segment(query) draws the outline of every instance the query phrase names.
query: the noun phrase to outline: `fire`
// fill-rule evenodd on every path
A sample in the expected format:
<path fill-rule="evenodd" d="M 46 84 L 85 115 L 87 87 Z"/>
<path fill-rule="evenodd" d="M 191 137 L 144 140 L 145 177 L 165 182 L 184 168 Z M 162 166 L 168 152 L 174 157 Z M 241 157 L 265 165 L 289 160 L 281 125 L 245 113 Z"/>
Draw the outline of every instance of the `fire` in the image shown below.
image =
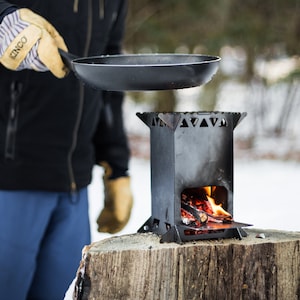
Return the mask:
<path fill-rule="evenodd" d="M 216 186 L 204 186 L 206 187 L 202 187 L 202 188 L 206 193 L 208 196 L 211 196 L 214 191 L 216 190 Z"/>
<path fill-rule="evenodd" d="M 222 216 L 231 217 L 231 215 L 226 211 L 222 208 L 222 204 L 217 205 L 215 202 L 214 198 L 211 197 L 207 195 L 207 198 L 211 206 L 213 211 L 213 215 L 216 216 Z"/>
<path fill-rule="evenodd" d="M 217 194 L 217 189 L 219 188 L 225 190 L 224 188 L 215 186 L 204 186 L 206 187 L 188 189 L 184 190 L 181 198 L 182 202 L 181 207 L 181 218 L 183 223 L 190 226 L 199 227 L 209 222 L 219 223 L 228 222 L 232 221 L 232 217 L 230 213 L 223 209 L 222 204 L 217 204 L 215 199 Z"/>

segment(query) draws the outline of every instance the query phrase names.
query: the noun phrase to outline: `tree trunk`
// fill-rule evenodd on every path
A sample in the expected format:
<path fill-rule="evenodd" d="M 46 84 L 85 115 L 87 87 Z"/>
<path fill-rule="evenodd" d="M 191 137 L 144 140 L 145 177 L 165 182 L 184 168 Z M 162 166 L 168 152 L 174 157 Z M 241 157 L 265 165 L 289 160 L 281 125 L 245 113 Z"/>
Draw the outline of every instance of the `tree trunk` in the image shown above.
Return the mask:
<path fill-rule="evenodd" d="M 83 256 L 77 275 L 77 280 L 74 293 L 74 299 L 78 300 L 95 299 L 136 299 L 167 300 L 180 299 L 185 300 L 198 299 L 206 299 L 210 300 L 219 299 L 257 299 L 283 299 L 296 300 L 300 299 L 300 233 L 247 229 L 248 236 L 241 240 L 229 239 L 190 242 L 182 245 L 174 243 L 159 243 L 159 237 L 151 233 L 126 235 L 111 238 L 91 244 L 84 249 Z"/>

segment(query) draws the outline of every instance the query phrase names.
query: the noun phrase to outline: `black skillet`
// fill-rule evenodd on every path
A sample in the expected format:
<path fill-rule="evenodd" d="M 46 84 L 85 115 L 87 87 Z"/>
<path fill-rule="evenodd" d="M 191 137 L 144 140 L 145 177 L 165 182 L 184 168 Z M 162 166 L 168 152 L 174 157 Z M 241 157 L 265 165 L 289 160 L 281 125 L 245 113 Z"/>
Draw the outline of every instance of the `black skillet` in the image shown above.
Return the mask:
<path fill-rule="evenodd" d="M 171 89 L 180 89 L 198 86 L 207 83 L 217 71 L 220 60 L 220 57 L 214 56 L 190 54 L 145 54 L 115 55 L 99 56 L 79 58 L 72 54 L 59 50 L 65 64 L 71 69 L 82 82 L 96 89 L 112 91 L 170 90 Z"/>

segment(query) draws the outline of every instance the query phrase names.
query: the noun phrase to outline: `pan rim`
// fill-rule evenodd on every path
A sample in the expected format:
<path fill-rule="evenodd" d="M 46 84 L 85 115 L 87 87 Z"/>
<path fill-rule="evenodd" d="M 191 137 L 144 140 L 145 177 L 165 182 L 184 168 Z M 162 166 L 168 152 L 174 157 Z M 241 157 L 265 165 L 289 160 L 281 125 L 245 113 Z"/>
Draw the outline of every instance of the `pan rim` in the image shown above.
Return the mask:
<path fill-rule="evenodd" d="M 76 58 L 72 60 L 72 64 L 86 65 L 92 67 L 92 66 L 99 67 L 99 66 L 108 67 L 138 68 L 145 67 L 171 67 L 180 66 L 197 65 L 218 62 L 221 60 L 221 57 L 217 56 L 202 54 L 173 53 L 148 53 L 144 54 L 119 54 L 109 55 L 91 56 Z M 195 60 L 193 61 L 176 62 L 172 63 L 153 63 L 153 61 L 150 63 L 136 63 L 134 64 L 130 63 L 126 64 L 114 63 L 111 60 L 109 63 L 105 63 L 105 59 L 117 60 L 121 58 L 156 58 L 154 57 L 169 58 L 187 58 L 191 59 L 195 58 Z M 103 63 L 99 62 L 98 60 L 103 60 Z M 200 58 L 204 60 L 196 60 Z M 98 62 L 94 62 L 97 60 Z"/>

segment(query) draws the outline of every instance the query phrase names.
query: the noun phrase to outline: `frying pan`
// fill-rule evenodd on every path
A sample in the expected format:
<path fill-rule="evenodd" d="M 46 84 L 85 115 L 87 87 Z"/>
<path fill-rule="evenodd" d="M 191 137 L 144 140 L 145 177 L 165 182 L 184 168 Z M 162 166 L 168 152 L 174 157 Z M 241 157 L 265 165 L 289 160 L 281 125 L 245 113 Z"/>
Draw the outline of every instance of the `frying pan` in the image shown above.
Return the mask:
<path fill-rule="evenodd" d="M 221 57 L 204 55 L 176 54 L 147 54 L 113 55 L 87 57 L 79 58 L 72 54 L 60 50 L 60 54 L 64 62 L 75 74 L 82 82 L 93 88 L 98 89 L 112 91 L 122 91 L 161 90 L 180 89 L 198 86 L 207 83 L 217 71 Z"/>

